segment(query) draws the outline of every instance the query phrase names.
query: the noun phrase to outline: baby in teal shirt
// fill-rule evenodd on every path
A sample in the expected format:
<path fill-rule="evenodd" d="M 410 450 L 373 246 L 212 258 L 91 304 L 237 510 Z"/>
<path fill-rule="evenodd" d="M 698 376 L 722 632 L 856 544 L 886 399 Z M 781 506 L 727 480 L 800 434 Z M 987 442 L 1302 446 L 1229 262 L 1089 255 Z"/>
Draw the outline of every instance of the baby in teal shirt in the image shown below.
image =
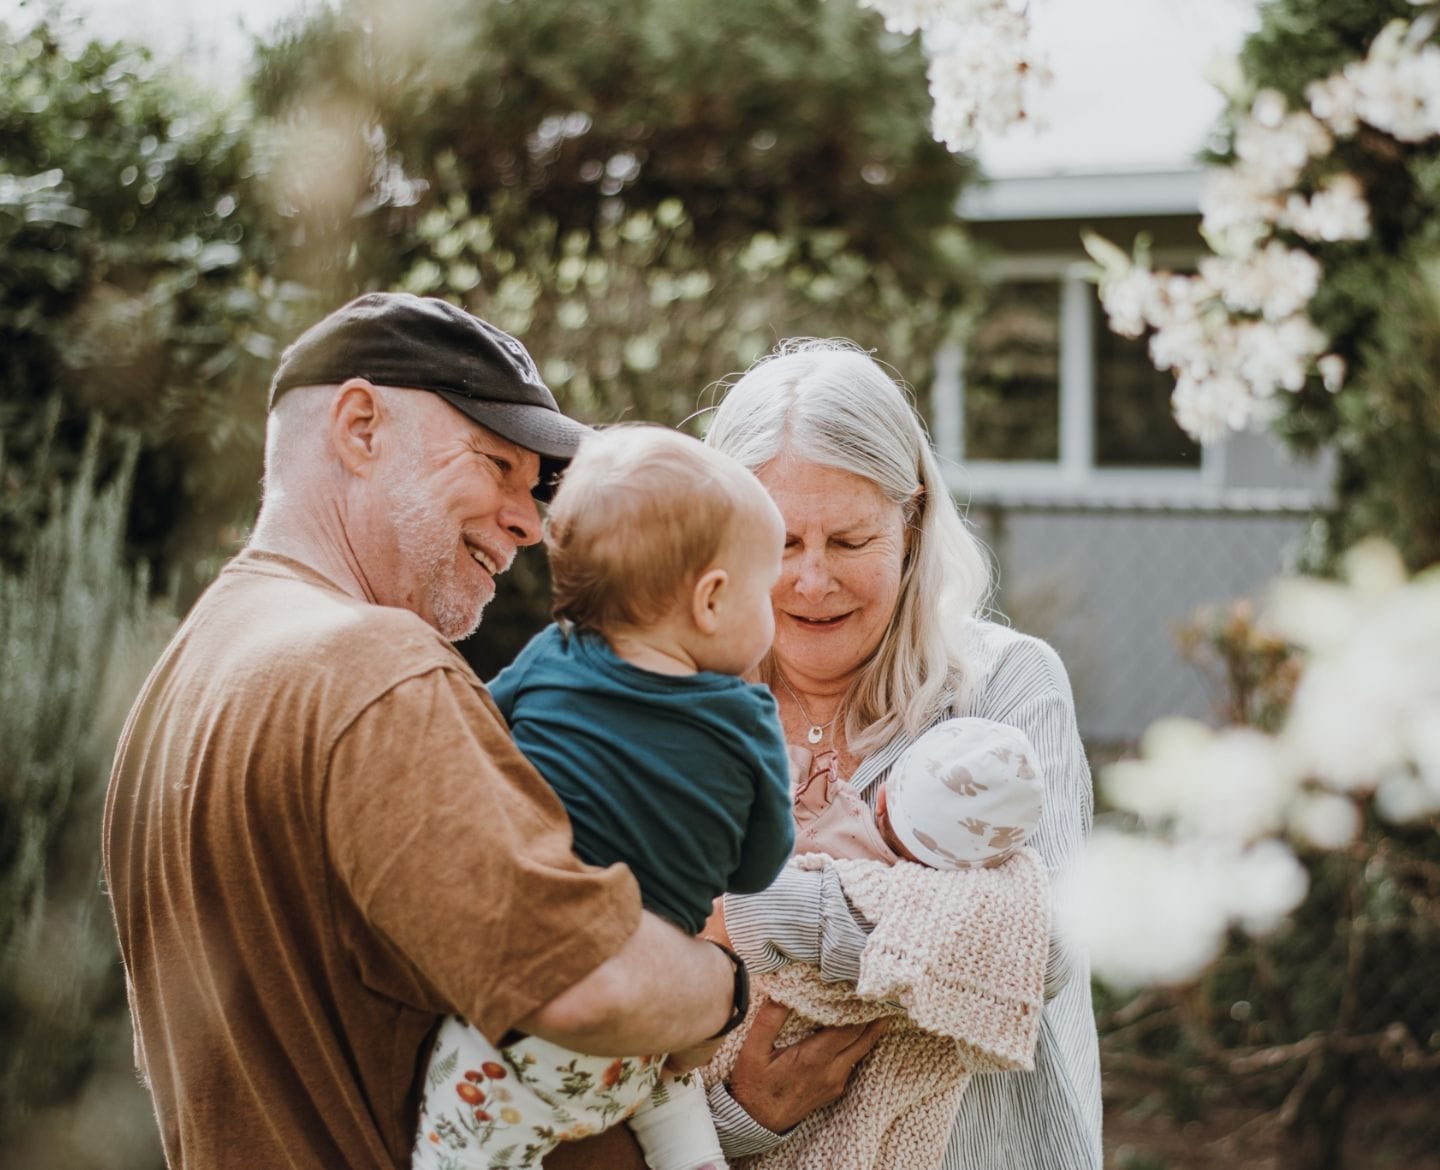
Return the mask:
<path fill-rule="evenodd" d="M 546 532 L 557 622 L 537 636 L 489 686 L 521 750 L 556 791 L 570 815 L 577 855 L 593 865 L 628 864 L 647 907 L 693 934 L 701 930 L 715 896 L 764 890 L 789 858 L 794 843 L 788 757 L 773 695 L 765 687 L 742 680 L 769 650 L 774 630 L 770 593 L 779 576 L 784 539 L 781 516 L 757 479 L 737 462 L 678 432 L 643 425 L 608 429 L 584 441 L 550 507 Z M 413 1166 L 435 1170 L 536 1166 L 557 1141 L 586 1136 L 628 1118 L 654 1170 L 721 1170 L 724 1165 L 699 1078 L 662 1076 L 663 1055 L 616 1060 L 582 1055 L 532 1037 L 499 1050 L 468 1024 L 454 1018 L 442 1026 L 429 1062 Z"/>

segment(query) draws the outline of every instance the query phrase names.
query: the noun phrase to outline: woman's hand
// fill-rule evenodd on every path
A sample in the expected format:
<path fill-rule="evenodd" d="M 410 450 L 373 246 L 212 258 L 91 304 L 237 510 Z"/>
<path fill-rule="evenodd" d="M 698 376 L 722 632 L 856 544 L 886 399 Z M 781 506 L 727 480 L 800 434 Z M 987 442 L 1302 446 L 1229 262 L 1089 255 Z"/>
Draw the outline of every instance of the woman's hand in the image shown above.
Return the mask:
<path fill-rule="evenodd" d="M 879 1040 L 889 1023 L 888 1017 L 865 1024 L 822 1028 L 790 1046 L 777 1048 L 774 1043 L 792 1010 L 770 1000 L 760 1006 L 730 1075 L 728 1086 L 732 1097 L 760 1126 L 777 1133 L 790 1129 L 815 1110 L 840 1098 L 855 1067 Z"/>

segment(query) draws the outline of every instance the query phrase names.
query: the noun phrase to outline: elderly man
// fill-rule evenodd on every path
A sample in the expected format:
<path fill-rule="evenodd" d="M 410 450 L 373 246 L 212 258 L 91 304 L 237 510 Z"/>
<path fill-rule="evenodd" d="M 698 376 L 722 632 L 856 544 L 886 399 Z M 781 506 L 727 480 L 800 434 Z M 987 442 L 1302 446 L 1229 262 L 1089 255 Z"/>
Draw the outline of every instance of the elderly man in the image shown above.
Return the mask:
<path fill-rule="evenodd" d="M 562 416 L 522 345 L 501 331 L 439 300 L 375 293 L 352 302 L 305 333 L 283 356 L 271 387 L 263 504 L 252 540 L 197 603 L 142 689 L 118 749 L 105 810 L 104 857 L 135 1022 L 137 1058 L 154 1098 L 167 1159 L 173 1168 L 408 1166 L 427 1040 L 443 1014 L 460 1013 L 497 1042 L 515 1028 L 600 1055 L 683 1049 L 723 1031 L 744 1012 L 743 967 L 726 952 L 642 913 L 635 883 L 625 868 L 587 869 L 571 855 L 569 827 L 558 801 L 516 750 L 484 688 L 448 641 L 470 634 L 515 553 L 541 536 L 534 498 L 574 451 L 586 428 Z"/>

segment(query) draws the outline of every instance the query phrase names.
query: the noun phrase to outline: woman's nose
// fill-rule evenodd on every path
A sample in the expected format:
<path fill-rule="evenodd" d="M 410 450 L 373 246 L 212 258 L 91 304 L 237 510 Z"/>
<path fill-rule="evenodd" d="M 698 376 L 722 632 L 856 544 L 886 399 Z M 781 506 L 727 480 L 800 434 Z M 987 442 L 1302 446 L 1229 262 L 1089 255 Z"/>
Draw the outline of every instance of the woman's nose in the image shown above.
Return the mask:
<path fill-rule="evenodd" d="M 794 588 L 796 593 L 809 599 L 819 599 L 830 591 L 833 580 L 826 558 L 822 552 L 802 552 L 795 579 Z"/>

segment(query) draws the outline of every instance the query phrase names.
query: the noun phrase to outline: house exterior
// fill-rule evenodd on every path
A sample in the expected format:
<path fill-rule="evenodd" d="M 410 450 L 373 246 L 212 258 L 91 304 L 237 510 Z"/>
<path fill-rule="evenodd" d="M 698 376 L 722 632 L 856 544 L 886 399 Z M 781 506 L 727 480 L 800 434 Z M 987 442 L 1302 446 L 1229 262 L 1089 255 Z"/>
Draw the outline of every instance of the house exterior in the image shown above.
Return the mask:
<path fill-rule="evenodd" d="M 946 464 L 951 486 L 993 554 L 1000 574 L 997 606 L 1016 626 L 1052 641 L 1070 669 L 1082 735 L 1094 746 L 1128 744 L 1154 719 L 1167 714 L 1210 715 L 1218 695 L 1202 673 L 1179 655 L 1174 635 L 1201 607 L 1261 596 L 1267 581 L 1294 564 L 1317 510 L 1328 506 L 1331 460 L 1298 461 L 1267 435 L 1247 433 L 1201 448 L 1179 430 L 1168 409 L 1172 380 L 1152 368 L 1144 342 L 1117 338 L 1106 326 L 1081 241 L 1081 231 L 1092 229 L 1128 250 L 1143 231 L 1158 267 L 1192 268 L 1202 251 L 1198 209 L 1202 172 L 1193 169 L 1124 174 L 1074 174 L 998 180 L 965 193 L 958 210 L 976 238 L 992 252 L 990 307 L 965 330 L 965 341 L 939 354 L 929 405 L 933 438 Z"/>

